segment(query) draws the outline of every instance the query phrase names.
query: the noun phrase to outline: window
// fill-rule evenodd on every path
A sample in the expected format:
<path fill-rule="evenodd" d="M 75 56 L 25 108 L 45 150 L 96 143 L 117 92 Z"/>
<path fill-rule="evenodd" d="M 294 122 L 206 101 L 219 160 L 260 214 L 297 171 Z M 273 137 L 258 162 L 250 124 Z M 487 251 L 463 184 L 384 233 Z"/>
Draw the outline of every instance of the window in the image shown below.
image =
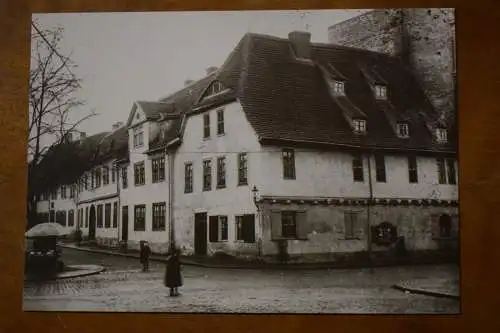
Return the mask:
<path fill-rule="evenodd" d="M 134 231 L 145 231 L 145 226 L 146 206 L 144 205 L 135 205 L 134 208 Z"/>
<path fill-rule="evenodd" d="M 223 91 L 223 87 L 221 83 L 217 81 L 215 81 L 207 90 L 206 97 L 208 97 L 212 95 L 214 95 Z"/>
<path fill-rule="evenodd" d="M 55 222 L 61 225 L 62 226 L 66 226 L 66 211 L 57 211 L 55 214 Z"/>
<path fill-rule="evenodd" d="M 377 226 L 372 226 L 372 241 L 380 245 L 387 245 L 395 242 L 397 238 L 397 228 L 388 222 L 383 222 Z"/>
<path fill-rule="evenodd" d="M 145 171 L 144 162 L 139 162 L 134 164 L 134 180 L 135 186 L 140 186 L 145 184 Z"/>
<path fill-rule="evenodd" d="M 210 191 L 212 188 L 212 165 L 211 160 L 204 160 L 203 163 L 203 191 Z"/>
<path fill-rule="evenodd" d="M 247 215 L 235 216 L 236 234 L 236 241 L 242 241 L 246 243 L 255 243 L 255 217 L 252 213 Z"/>
<path fill-rule="evenodd" d="M 443 128 L 437 128 L 436 131 L 436 138 L 437 142 L 442 143 L 446 143 L 447 141 L 447 130 Z"/>
<path fill-rule="evenodd" d="M 116 168 L 114 165 L 111 170 L 112 182 L 114 184 L 116 180 Z"/>
<path fill-rule="evenodd" d="M 61 188 L 61 199 L 66 199 L 67 197 L 67 187 L 64 185 L 62 185 Z"/>
<path fill-rule="evenodd" d="M 108 185 L 109 183 L 109 168 L 110 167 L 106 166 L 102 168 L 103 172 L 103 185 Z"/>
<path fill-rule="evenodd" d="M 443 238 L 447 238 L 451 237 L 452 225 L 450 216 L 446 214 L 439 216 L 439 236 Z"/>
<path fill-rule="evenodd" d="M 226 186 L 226 158 L 224 157 L 220 157 L 218 158 L 217 159 L 217 188 L 225 188 Z"/>
<path fill-rule="evenodd" d="M 210 137 L 210 115 L 207 113 L 203 115 L 203 138 L 205 139 Z"/>
<path fill-rule="evenodd" d="M 358 134 L 362 134 L 366 133 L 366 121 L 364 120 L 359 119 L 355 119 L 354 118 L 353 123 L 354 132 Z"/>
<path fill-rule="evenodd" d="M 74 198 L 75 197 L 76 187 L 73 183 L 71 186 L 70 184 L 70 198 Z"/>
<path fill-rule="evenodd" d="M 401 138 L 408 138 L 409 136 L 409 127 L 407 123 L 399 123 L 397 124 L 397 128 L 398 136 Z"/>
<path fill-rule="evenodd" d="M 74 220 L 74 210 L 72 209 L 68 211 L 68 226 L 70 227 L 74 226 L 75 221 Z"/>
<path fill-rule="evenodd" d="M 83 182 L 85 191 L 86 190 L 88 190 L 88 175 L 86 172 L 83 177 Z"/>
<path fill-rule="evenodd" d="M 217 111 L 217 133 L 218 135 L 222 135 L 225 133 L 224 124 L 224 109 L 223 111 L 222 109 Z"/>
<path fill-rule="evenodd" d="M 152 182 L 154 183 L 163 182 L 165 179 L 165 159 L 164 157 L 160 157 L 152 160 Z"/>
<path fill-rule="evenodd" d="M 52 222 L 56 222 L 55 217 L 55 212 L 54 210 L 50 210 L 49 213 L 49 221 Z"/>
<path fill-rule="evenodd" d="M 113 228 L 117 228 L 117 209 L 118 207 L 117 202 L 114 202 L 113 205 Z"/>
<path fill-rule="evenodd" d="M 238 156 L 238 185 L 248 185 L 248 169 L 247 171 L 248 165 L 248 158 L 247 153 L 240 153 Z"/>
<path fill-rule="evenodd" d="M 88 228 L 89 218 L 89 207 L 85 207 L 85 228 Z"/>
<path fill-rule="evenodd" d="M 412 183 L 417 183 L 418 181 L 418 177 L 417 160 L 415 156 L 409 156 L 408 158 L 408 162 L 409 182 Z"/>
<path fill-rule="evenodd" d="M 125 190 L 128 186 L 128 180 L 127 167 L 123 167 L 122 170 L 122 186 Z"/>
<path fill-rule="evenodd" d="M 445 184 L 456 185 L 456 174 L 455 161 L 454 159 L 450 159 L 438 158 L 437 161 L 438 172 L 438 176 L 439 184 Z"/>
<path fill-rule="evenodd" d="M 51 199 L 53 200 L 57 200 L 57 190 L 52 190 L 51 193 Z"/>
<path fill-rule="evenodd" d="M 363 163 L 362 156 L 361 154 L 357 154 L 353 156 L 352 163 L 353 176 L 353 180 L 357 182 L 363 182 L 364 180 L 364 176 Z"/>
<path fill-rule="evenodd" d="M 296 212 L 290 211 L 285 211 L 281 212 L 281 217 L 282 237 L 287 238 L 297 238 L 297 229 L 296 216 Z"/>
<path fill-rule="evenodd" d="M 143 128 L 142 126 L 138 126 L 133 129 L 133 146 L 134 148 L 138 148 L 143 146 L 143 139 L 144 135 Z"/>
<path fill-rule="evenodd" d="M 228 221 L 227 216 L 209 216 L 209 241 L 213 242 L 228 241 Z"/>
<path fill-rule="evenodd" d="M 375 88 L 375 95 L 376 99 L 383 100 L 387 99 L 387 87 L 382 85 L 376 85 Z"/>
<path fill-rule="evenodd" d="M 166 221 L 166 206 L 165 202 L 160 202 L 162 203 L 153 203 L 152 208 L 152 230 L 155 231 L 165 231 Z"/>
<path fill-rule="evenodd" d="M 185 165 L 185 175 L 184 179 L 185 183 L 184 192 L 187 193 L 192 193 L 193 191 L 193 167 L 192 162 L 187 162 Z"/>
<path fill-rule="evenodd" d="M 101 170 L 102 169 L 98 168 L 95 171 L 95 181 L 96 179 L 95 187 L 98 188 L 101 186 Z"/>
<path fill-rule="evenodd" d="M 344 224 L 345 230 L 344 235 L 345 233 L 345 239 L 351 239 L 356 238 L 356 234 L 358 226 L 358 217 L 359 213 L 355 212 L 344 212 Z"/>
<path fill-rule="evenodd" d="M 95 170 L 92 170 L 91 173 L 91 189 L 94 189 L 95 187 Z"/>
<path fill-rule="evenodd" d="M 284 179 L 294 179 L 296 178 L 295 169 L 295 165 L 294 150 L 292 149 L 283 149 L 282 152 L 283 174 Z"/>
<path fill-rule="evenodd" d="M 41 195 L 41 200 L 43 201 L 47 201 L 48 199 L 48 194 L 47 192 L 43 192 Z"/>
<path fill-rule="evenodd" d="M 101 204 L 97 206 L 97 214 L 96 219 L 97 217 L 96 225 L 98 228 L 102 228 L 103 226 L 103 205 Z"/>
<path fill-rule="evenodd" d="M 376 177 L 376 181 L 379 182 L 386 182 L 386 176 L 385 159 L 383 155 L 375 155 L 375 159 Z"/>
<path fill-rule="evenodd" d="M 334 95 L 341 96 L 345 95 L 345 83 L 341 81 L 335 81 L 331 84 L 332 86 Z"/>
<path fill-rule="evenodd" d="M 104 224 L 105 228 L 110 228 L 111 226 L 111 203 L 107 203 L 106 205 L 105 203 L 105 213 Z"/>

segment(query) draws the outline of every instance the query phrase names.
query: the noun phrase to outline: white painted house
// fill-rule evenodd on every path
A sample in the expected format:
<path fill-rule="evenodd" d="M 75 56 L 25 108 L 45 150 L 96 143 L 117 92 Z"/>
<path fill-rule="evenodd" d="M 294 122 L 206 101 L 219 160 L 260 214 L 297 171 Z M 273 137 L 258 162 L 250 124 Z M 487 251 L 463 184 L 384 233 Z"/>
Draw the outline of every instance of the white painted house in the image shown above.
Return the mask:
<path fill-rule="evenodd" d="M 78 208 L 83 214 L 83 232 L 102 245 L 115 246 L 120 242 L 137 249 L 141 240 L 150 241 L 154 252 L 162 253 L 175 243 L 187 255 L 210 255 L 220 252 L 249 257 L 274 258 L 282 248 L 295 260 L 341 260 L 372 251 L 374 255 L 390 255 L 398 237 L 404 237 L 406 248 L 413 253 L 429 253 L 456 239 L 458 232 L 458 206 L 456 148 L 456 123 L 440 118 L 411 74 L 395 56 L 329 44 L 312 44 L 308 33 L 292 32 L 288 39 L 252 34 L 245 35 L 220 69 L 210 68 L 203 79 L 187 83 L 183 89 L 157 101 L 134 103 L 121 136 L 127 144 L 120 152 L 100 161 L 90 173 L 103 168 L 104 163 L 119 170 L 119 182 L 80 192 Z M 87 228 L 87 217 L 93 208 L 117 203 L 116 220 L 112 218 L 110 227 Z"/>

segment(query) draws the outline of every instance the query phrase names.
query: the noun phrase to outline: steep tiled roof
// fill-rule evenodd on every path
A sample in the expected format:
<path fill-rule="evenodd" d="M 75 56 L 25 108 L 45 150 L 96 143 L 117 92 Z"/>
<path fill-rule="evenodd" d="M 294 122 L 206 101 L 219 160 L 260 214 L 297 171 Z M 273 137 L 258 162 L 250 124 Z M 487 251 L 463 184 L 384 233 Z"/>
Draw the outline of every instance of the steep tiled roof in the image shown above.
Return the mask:
<path fill-rule="evenodd" d="M 101 162 L 112 159 L 119 159 L 126 158 L 128 154 L 128 130 L 126 126 L 122 126 L 116 130 L 108 133 L 103 137 L 99 144 L 99 162 Z"/>

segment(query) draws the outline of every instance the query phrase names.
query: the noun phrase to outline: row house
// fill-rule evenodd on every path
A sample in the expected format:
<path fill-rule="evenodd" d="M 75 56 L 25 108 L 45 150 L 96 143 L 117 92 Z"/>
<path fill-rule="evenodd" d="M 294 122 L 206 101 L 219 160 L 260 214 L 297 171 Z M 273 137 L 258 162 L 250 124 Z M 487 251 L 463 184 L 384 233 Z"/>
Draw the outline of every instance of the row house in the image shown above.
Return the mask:
<path fill-rule="evenodd" d="M 182 90 L 156 101 L 134 103 L 122 134 L 128 144 L 122 155 L 109 160 L 117 175 L 113 194 L 92 192 L 78 206 L 84 217 L 84 233 L 104 244 L 123 242 L 132 248 L 138 248 L 141 240 L 150 241 L 154 252 L 164 253 L 173 242 L 187 255 L 210 255 L 221 252 L 242 256 L 274 257 L 283 245 L 292 258 L 308 260 L 333 260 L 369 251 L 382 254 L 389 252 L 397 237 L 405 237 L 407 250 L 415 252 L 438 250 L 442 240 L 456 239 L 458 231 L 458 210 L 456 140 L 456 124 L 439 117 L 414 78 L 396 56 L 336 45 L 311 43 L 309 32 L 293 32 L 286 38 L 246 33 L 220 68 L 210 68 L 201 80 L 188 82 Z M 105 200 L 111 201 L 111 211 L 116 212 L 117 223 L 108 228 L 86 228 L 87 206 L 99 222 L 98 205 L 107 206 Z"/>

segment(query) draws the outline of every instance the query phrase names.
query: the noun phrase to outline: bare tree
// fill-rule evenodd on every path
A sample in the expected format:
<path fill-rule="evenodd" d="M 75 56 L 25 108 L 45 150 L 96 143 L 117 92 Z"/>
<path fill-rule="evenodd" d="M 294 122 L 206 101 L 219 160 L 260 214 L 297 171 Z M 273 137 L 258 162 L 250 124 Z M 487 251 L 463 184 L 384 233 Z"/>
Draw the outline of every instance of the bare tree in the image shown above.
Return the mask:
<path fill-rule="evenodd" d="M 59 47 L 63 36 L 63 29 L 59 27 L 54 29 L 40 29 L 36 22 L 32 22 L 32 30 L 31 65 L 29 79 L 29 126 L 28 149 L 29 166 L 28 171 L 28 219 L 31 220 L 35 215 L 37 201 L 41 191 L 40 184 L 40 162 L 48 151 L 68 142 L 77 130 L 78 125 L 95 114 L 92 112 L 80 117 L 77 112 L 78 108 L 84 104 L 82 100 L 78 98 L 77 93 L 81 86 L 81 79 L 74 74 L 74 70 L 77 66 L 71 59 L 71 55 L 63 55 Z"/>

